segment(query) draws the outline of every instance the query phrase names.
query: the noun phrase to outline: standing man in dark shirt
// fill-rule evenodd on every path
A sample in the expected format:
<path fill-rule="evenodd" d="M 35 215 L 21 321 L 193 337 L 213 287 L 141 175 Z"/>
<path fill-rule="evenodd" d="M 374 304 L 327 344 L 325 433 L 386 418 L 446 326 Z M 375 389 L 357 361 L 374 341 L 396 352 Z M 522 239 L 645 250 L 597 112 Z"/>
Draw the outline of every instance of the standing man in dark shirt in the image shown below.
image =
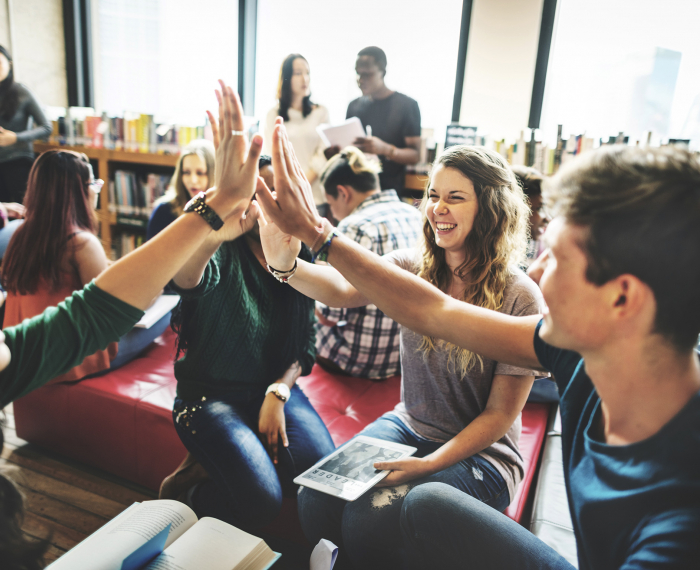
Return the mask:
<path fill-rule="evenodd" d="M 366 47 L 359 52 L 355 67 L 358 85 L 363 95 L 349 103 L 345 118 L 358 117 L 361 121 L 364 128 L 371 127 L 370 136 L 356 139 L 354 145 L 367 154 L 375 154 L 379 156 L 383 171 L 379 174 L 381 190 L 393 189 L 399 192 L 404 189 L 405 165 L 416 164 L 419 159 L 421 125 L 420 110 L 415 100 L 403 94 L 388 88 L 383 80 L 386 74 L 387 59 L 383 50 L 377 47 Z"/>

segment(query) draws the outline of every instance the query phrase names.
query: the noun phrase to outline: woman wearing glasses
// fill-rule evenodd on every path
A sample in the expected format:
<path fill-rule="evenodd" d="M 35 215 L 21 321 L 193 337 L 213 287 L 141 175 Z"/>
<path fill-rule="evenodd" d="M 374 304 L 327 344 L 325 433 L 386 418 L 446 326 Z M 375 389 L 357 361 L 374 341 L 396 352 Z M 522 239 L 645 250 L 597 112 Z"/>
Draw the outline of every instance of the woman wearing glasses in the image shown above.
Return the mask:
<path fill-rule="evenodd" d="M 86 156 L 77 152 L 52 150 L 39 155 L 30 173 L 25 200 L 25 221 L 15 232 L 9 244 L 3 260 L 2 283 L 7 292 L 4 326 L 12 326 L 41 313 L 48 307 L 56 305 L 77 290 L 81 289 L 106 269 L 109 263 L 100 241 L 95 235 L 96 223 L 94 212 L 103 181 L 94 179 L 92 168 Z M 134 345 L 140 341 L 133 337 L 141 331 L 126 334 L 119 343 L 112 343 L 104 350 L 99 350 L 70 371 L 58 377 L 53 381 L 72 381 L 125 363 L 127 354 L 131 359 L 154 339 L 141 339 L 139 350 Z M 151 338 L 157 332 L 149 329 Z"/>

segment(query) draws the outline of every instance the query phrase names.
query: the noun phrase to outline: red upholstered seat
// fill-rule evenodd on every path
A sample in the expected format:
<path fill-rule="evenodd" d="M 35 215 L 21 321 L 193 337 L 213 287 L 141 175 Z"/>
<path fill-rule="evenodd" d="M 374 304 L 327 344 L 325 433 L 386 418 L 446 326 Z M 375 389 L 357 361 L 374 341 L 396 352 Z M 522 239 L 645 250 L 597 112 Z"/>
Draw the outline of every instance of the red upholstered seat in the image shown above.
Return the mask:
<path fill-rule="evenodd" d="M 55 384 L 44 387 L 15 402 L 14 411 L 18 436 L 28 441 L 134 481 L 155 490 L 165 476 L 174 470 L 186 453 L 173 427 L 171 413 L 176 384 L 173 374 L 174 334 L 168 330 L 139 358 L 117 370 L 98 377 L 74 383 Z M 299 379 L 299 383 L 325 422 L 336 445 L 346 441 L 379 416 L 393 408 L 400 398 L 400 377 L 395 377 L 379 383 L 361 379 L 332 375 L 316 365 L 309 376 Z M 523 412 L 523 429 L 520 446 L 525 462 L 526 473 L 515 499 L 505 513 L 516 520 L 520 519 L 530 488 L 545 433 L 549 406 L 542 404 L 527 404 Z M 285 509 L 287 516 L 296 516 L 288 504 Z"/>

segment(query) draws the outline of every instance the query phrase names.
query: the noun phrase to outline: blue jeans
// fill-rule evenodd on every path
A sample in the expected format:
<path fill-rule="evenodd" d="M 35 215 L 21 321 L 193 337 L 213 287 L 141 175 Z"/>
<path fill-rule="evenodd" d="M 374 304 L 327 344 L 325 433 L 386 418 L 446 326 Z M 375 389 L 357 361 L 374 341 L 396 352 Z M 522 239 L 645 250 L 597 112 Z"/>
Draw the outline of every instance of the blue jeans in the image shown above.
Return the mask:
<path fill-rule="evenodd" d="M 11 238 L 14 234 L 17 229 L 24 221 L 23 219 L 16 219 L 7 222 L 4 227 L 0 229 L 0 259 L 2 259 L 6 250 L 8 245 Z"/>
<path fill-rule="evenodd" d="M 176 398 L 173 413 L 177 433 L 187 449 L 203 466 L 210 478 L 196 486 L 191 496 L 191 502 L 198 517 L 207 516 L 217 518 L 244 530 L 251 531 L 269 524 L 279 514 L 284 494 L 293 496 L 297 489 L 292 480 L 334 449 L 334 445 L 326 427 L 301 389 L 294 385 L 284 409 L 289 447 L 285 448 L 279 443 L 277 467 L 273 464 L 258 434 L 258 415 L 265 397 L 265 387 L 229 393 L 223 396 L 196 401 L 186 401 Z"/>
<path fill-rule="evenodd" d="M 493 465 L 481 457 L 475 455 L 433 475 L 415 480 L 403 485 L 371 490 L 352 503 L 308 488 L 302 488 L 298 496 L 299 515 L 304 533 L 309 542 L 315 546 L 322 537 L 330 540 L 340 547 L 340 553 L 348 558 L 352 565 L 358 569 L 381 568 L 399 568 L 402 564 L 403 553 L 400 526 L 400 517 L 404 499 L 410 490 L 430 482 L 441 482 L 473 496 L 487 505 L 495 512 L 506 509 L 510 500 L 506 482 Z M 441 447 L 442 443 L 422 438 L 414 433 L 394 414 L 389 412 L 365 428 L 360 434 L 417 447 L 416 457 L 426 456 Z"/>
<path fill-rule="evenodd" d="M 170 311 L 148 329 L 134 327 L 119 340 L 117 357 L 110 362 L 110 370 L 114 370 L 133 360 L 142 352 L 159 336 L 164 332 L 169 325 L 171 316 Z"/>
<path fill-rule="evenodd" d="M 400 523 L 407 568 L 415 569 L 436 568 L 470 568 L 488 570 L 514 569 L 521 570 L 574 570 L 573 566 L 559 554 L 520 525 L 509 518 L 469 496 L 447 485 L 439 483 L 431 483 L 412 489 L 404 499 Z"/>

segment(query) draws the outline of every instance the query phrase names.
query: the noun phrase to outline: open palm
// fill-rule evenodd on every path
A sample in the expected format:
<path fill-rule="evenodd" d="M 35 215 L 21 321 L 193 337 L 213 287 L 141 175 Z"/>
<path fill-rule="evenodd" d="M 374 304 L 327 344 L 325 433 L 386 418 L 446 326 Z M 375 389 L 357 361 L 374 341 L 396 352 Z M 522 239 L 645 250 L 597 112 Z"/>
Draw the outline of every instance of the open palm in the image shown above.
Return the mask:
<path fill-rule="evenodd" d="M 261 210 L 258 210 L 257 220 L 259 225 L 261 242 L 265 258 L 269 265 L 281 271 L 285 271 L 294 265 L 294 261 L 300 252 L 301 246 L 301 241 L 289 234 L 284 233 L 277 225 L 272 222 L 267 221 Z M 264 183 L 259 177 L 258 186 L 258 191 Z"/>

